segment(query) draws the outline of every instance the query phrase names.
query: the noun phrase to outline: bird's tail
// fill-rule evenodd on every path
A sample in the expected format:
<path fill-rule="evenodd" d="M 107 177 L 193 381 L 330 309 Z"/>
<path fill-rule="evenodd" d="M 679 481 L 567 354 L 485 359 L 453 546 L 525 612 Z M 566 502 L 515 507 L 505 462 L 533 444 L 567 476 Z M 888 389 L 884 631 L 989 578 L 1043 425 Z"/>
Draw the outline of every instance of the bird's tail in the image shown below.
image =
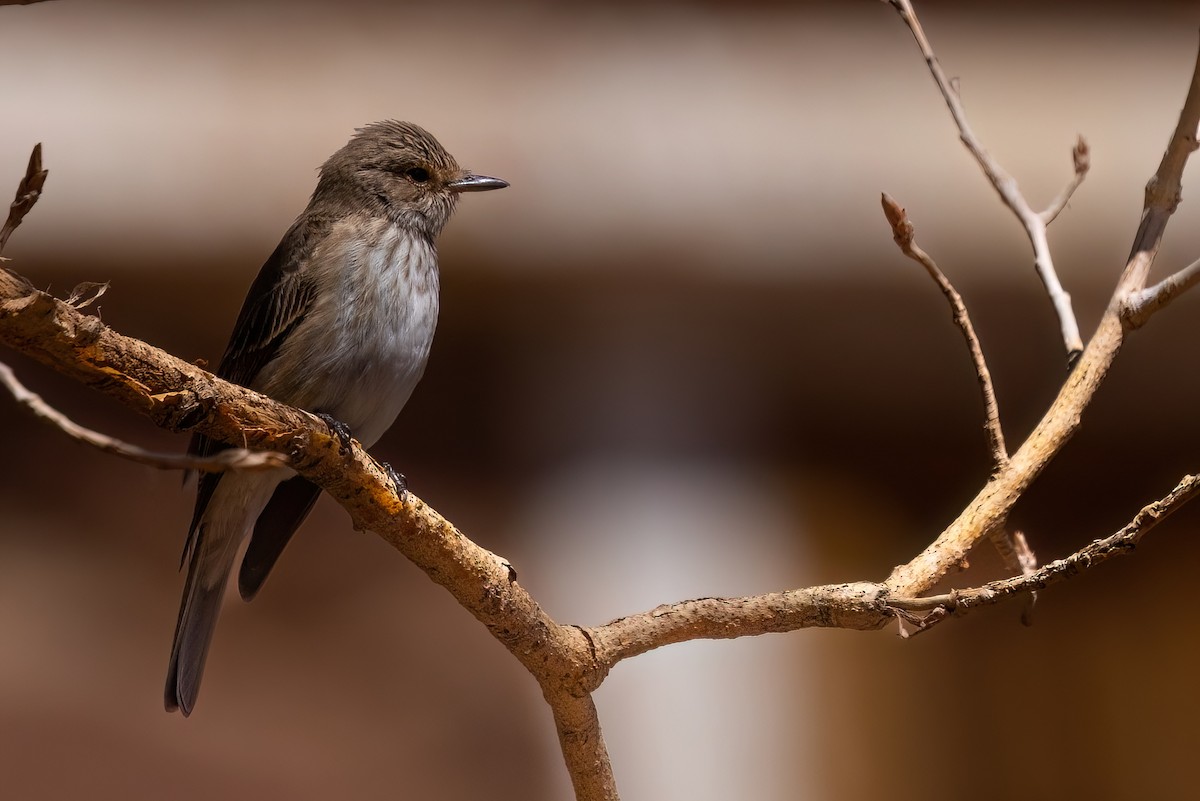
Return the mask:
<path fill-rule="evenodd" d="M 191 713 L 197 697 L 208 650 L 212 640 L 226 587 L 236 554 L 239 538 L 222 531 L 225 536 L 214 537 L 215 531 L 205 531 L 206 523 L 200 523 L 201 528 L 191 549 L 183 597 L 175 631 L 165 690 L 165 704 L 167 711 L 180 710 L 185 717 Z"/>

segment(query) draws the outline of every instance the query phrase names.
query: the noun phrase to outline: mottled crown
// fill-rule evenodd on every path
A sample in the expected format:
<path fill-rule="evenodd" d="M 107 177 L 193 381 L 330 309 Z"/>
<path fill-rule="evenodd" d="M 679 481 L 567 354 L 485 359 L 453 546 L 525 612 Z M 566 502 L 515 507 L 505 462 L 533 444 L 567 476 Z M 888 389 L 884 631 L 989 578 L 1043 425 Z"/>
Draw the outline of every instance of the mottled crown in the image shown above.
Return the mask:
<path fill-rule="evenodd" d="M 423 128 L 413 123 L 393 120 L 386 120 L 369 124 L 359 128 L 346 146 L 333 157 L 331 161 L 342 155 L 366 162 L 374 161 L 380 166 L 402 166 L 395 160 L 408 161 L 419 161 L 443 171 L 456 173 L 460 170 L 457 162 L 433 136 Z"/>

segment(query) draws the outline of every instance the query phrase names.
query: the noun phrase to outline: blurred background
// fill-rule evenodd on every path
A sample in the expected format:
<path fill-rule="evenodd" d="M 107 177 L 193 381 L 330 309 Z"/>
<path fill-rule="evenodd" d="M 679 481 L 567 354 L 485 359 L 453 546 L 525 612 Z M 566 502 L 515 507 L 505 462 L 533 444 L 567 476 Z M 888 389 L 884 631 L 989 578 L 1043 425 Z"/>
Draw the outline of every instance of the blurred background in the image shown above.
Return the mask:
<path fill-rule="evenodd" d="M 47 193 L 6 249 L 15 269 L 61 295 L 81 280 L 113 282 L 97 311 L 109 325 L 187 358 L 218 361 L 247 285 L 307 199 L 319 165 L 362 123 L 393 116 L 427 126 L 466 167 L 510 180 L 508 191 L 467 197 L 441 241 L 443 314 L 428 374 L 394 429 L 372 450 L 407 474 L 412 490 L 518 569 L 521 581 L 557 620 L 589 625 L 682 598 L 881 578 L 932 539 L 984 482 L 989 466 L 970 360 L 938 290 L 893 244 L 877 199 L 886 190 L 907 207 L 923 244 L 965 295 L 989 357 L 1010 443 L 1022 441 L 1065 375 L 1059 332 L 1021 231 L 964 151 L 908 31 L 882 2 L 744 3 L 147 3 L 66 1 L 0 9 L 0 195 L 16 186 L 33 143 L 45 143 Z M 7 798 L 564 799 L 571 793 L 536 684 L 451 598 L 371 534 L 354 533 L 337 505 L 323 499 L 254 605 L 230 599 L 210 658 L 198 710 L 189 720 L 162 712 L 161 690 L 183 577 L 176 571 L 194 494 L 179 478 L 95 453 L 34 422 L 3 396 L 0 418 L 0 772 Z M 887 632 L 822 631 L 672 647 L 619 665 L 596 696 L 624 799 L 1169 798 L 1194 792 L 1198 655 L 1192 595 L 1200 506 L 1159 528 L 1133 556 L 1042 594 L 1033 628 L 1022 628 L 1017 604 L 982 612 L 909 642 Z M 1093 329 L 1129 250 L 1147 181 L 1175 124 L 1195 56 L 1198 15 L 1194 2 L 940 4 L 918 6 L 947 72 L 957 76 L 975 129 L 1039 207 L 1067 182 L 1077 133 L 1092 145 L 1093 171 L 1050 235 L 1085 336 Z M 1132 338 L 1074 440 L 1013 514 L 1044 562 L 1114 530 L 1198 464 L 1200 380 L 1193 366 L 1200 296 L 1187 296 Z M 182 451 L 185 441 L 7 351 L 22 381 L 83 423 L 149 447 Z M 1194 164 L 1155 274 L 1200 257 Z M 1003 575 L 997 556 L 982 546 L 954 584 L 977 584 Z"/>

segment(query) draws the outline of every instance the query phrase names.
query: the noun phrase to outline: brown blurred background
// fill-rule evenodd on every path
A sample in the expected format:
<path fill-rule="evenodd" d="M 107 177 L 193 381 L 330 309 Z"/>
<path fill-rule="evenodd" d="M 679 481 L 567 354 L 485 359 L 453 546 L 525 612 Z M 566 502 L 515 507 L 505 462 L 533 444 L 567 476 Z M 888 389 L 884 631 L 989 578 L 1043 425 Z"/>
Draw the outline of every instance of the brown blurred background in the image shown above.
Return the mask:
<path fill-rule="evenodd" d="M 186 358 L 218 359 L 247 284 L 312 191 L 316 168 L 361 123 L 393 116 L 428 126 L 466 166 L 511 180 L 509 191 L 467 198 L 442 240 L 443 315 L 428 374 L 394 430 L 373 450 L 406 472 L 413 490 L 519 569 L 521 580 L 558 620 L 592 625 L 669 600 L 881 577 L 931 539 L 985 480 L 988 464 L 974 377 L 941 295 L 916 265 L 899 257 L 877 205 L 883 189 L 909 208 L 922 242 L 966 295 L 990 359 L 1010 441 L 1022 440 L 1064 377 L 1058 330 L 1021 233 L 963 150 L 908 33 L 884 3 L 524 4 L 56 2 L 0 9 L 0 194 L 17 183 L 32 143 L 45 142 L 48 192 L 7 248 L 15 269 L 61 293 L 83 279 L 113 281 L 99 308 L 105 322 Z M 374 537 L 353 532 L 337 506 L 322 500 L 257 602 L 227 606 L 193 718 L 165 715 L 159 700 L 182 578 L 176 571 L 193 495 L 178 478 L 94 453 L 37 424 L 0 397 L 0 779 L 3 798 L 563 799 L 570 794 L 547 712 L 532 681 L 449 597 Z M 1032 629 L 1020 627 L 1016 605 L 981 613 L 910 642 L 886 633 L 823 631 L 675 647 L 619 665 L 597 696 L 624 799 L 1179 798 L 1194 792 L 1198 701 L 1193 596 L 1200 509 L 1185 510 L 1130 558 L 1043 594 Z M 1147 180 L 1174 125 L 1196 51 L 1194 2 L 1132 4 L 921 4 L 918 10 L 982 137 L 1039 206 L 1067 181 L 1075 135 L 1087 135 L 1095 166 L 1051 234 L 1061 276 L 1089 333 L 1127 254 Z M 1112 531 L 1198 464 L 1197 297 L 1186 297 L 1132 339 L 1076 438 L 1013 515 L 1044 561 Z M 184 441 L 6 351 L 22 379 L 77 420 L 145 445 L 177 451 Z M 1200 257 L 1194 164 L 1157 273 Z M 959 584 L 1000 576 L 996 557 L 982 547 Z"/>

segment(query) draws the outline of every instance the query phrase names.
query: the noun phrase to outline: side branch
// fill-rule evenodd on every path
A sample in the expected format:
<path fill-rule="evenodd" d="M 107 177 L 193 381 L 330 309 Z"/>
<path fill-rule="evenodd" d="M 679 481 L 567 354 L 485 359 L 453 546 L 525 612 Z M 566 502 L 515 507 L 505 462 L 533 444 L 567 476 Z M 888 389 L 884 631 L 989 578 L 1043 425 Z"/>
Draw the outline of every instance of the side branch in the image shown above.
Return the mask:
<path fill-rule="evenodd" d="M 584 630 L 595 647 L 597 662 L 607 670 L 620 661 L 667 645 L 698 639 L 725 639 L 791 631 L 813 627 L 873 630 L 884 626 L 890 617 L 886 602 L 886 589 L 882 584 L 861 582 L 808 588 L 741 598 L 704 598 L 660 606 L 647 612 L 618 619 L 604 625 Z"/>
<path fill-rule="evenodd" d="M 1065 208 L 1075 192 L 1082 183 L 1090 167 L 1090 150 L 1084 138 L 1080 135 L 1072 151 L 1074 172 L 1072 178 L 1062 191 L 1039 216 L 1045 225 L 1050 225 Z"/>
<path fill-rule="evenodd" d="M 985 424 L 995 469 L 1002 469 L 1008 462 L 1009 457 L 1003 434 L 993 382 L 977 334 L 961 296 L 929 255 L 915 243 L 915 227 L 906 214 L 906 210 L 884 192 L 881 197 L 885 216 L 892 228 L 894 240 L 904 255 L 920 263 L 935 282 L 951 306 L 954 322 L 960 329 L 966 341 L 974 366 L 985 410 Z"/>
<path fill-rule="evenodd" d="M 1134 307 L 1130 302 L 1143 290 L 1169 220 L 1182 200 L 1182 174 L 1190 155 L 1198 149 L 1197 132 L 1200 122 L 1200 52 L 1198 52 L 1188 92 L 1176 126 L 1158 168 L 1146 185 L 1143 213 L 1127 265 L 1120 279 L 1113 303 L 1128 323 Z M 1136 317 L 1138 325 L 1144 324 L 1149 317 L 1148 313 Z M 1177 294 L 1192 286 L 1193 280 L 1178 289 Z"/>
<path fill-rule="evenodd" d="M 1153 314 L 1167 305 L 1176 298 L 1200 282 L 1200 259 L 1155 285 L 1132 293 L 1128 300 L 1125 318 L 1130 328 L 1138 328 L 1145 324 Z"/>
<path fill-rule="evenodd" d="M 79 425 L 44 401 L 40 396 L 26 388 L 16 377 L 9 365 L 0 362 L 0 384 L 7 388 L 17 402 L 37 418 L 60 430 L 72 439 L 107 453 L 156 468 L 218 472 L 229 470 L 255 470 L 286 466 L 288 461 L 283 454 L 266 451 L 252 451 L 241 448 L 231 448 L 209 457 L 152 452 Z"/>
<path fill-rule="evenodd" d="M 903 612 L 927 614 L 904 616 L 916 624 L 918 631 L 923 631 L 952 616 L 962 616 L 977 608 L 997 604 L 1016 595 L 1031 593 L 1079 574 L 1115 557 L 1132 552 L 1143 536 L 1164 519 L 1200 493 L 1200 476 L 1188 475 L 1166 496 L 1142 508 L 1128 524 L 1112 535 L 1095 541 L 1067 557 L 1049 563 L 1025 575 L 994 581 L 974 589 L 956 590 L 946 594 L 916 598 L 891 598 L 888 605 Z"/>
<path fill-rule="evenodd" d="M 985 428 L 987 432 L 993 461 L 993 474 L 1006 468 L 1010 460 L 1003 434 L 993 383 L 979 340 L 961 296 L 929 255 L 915 243 L 915 228 L 903 207 L 884 192 L 881 199 L 885 216 L 893 230 L 893 238 L 903 254 L 921 264 L 939 287 L 951 306 L 954 321 L 962 331 L 972 358 L 985 409 Z M 988 535 L 1010 571 L 1025 573 L 1037 565 L 1032 551 L 1020 532 L 1010 534 L 999 524 Z"/>
<path fill-rule="evenodd" d="M 1049 296 L 1058 317 L 1069 366 L 1074 365 L 1083 349 L 1083 345 L 1069 295 L 1063 288 L 1055 270 L 1046 233 L 1047 224 L 1056 216 L 1055 203 L 1044 214 L 1034 211 L 1021 193 L 1017 183 L 986 150 L 969 125 L 957 87 L 946 75 L 937 59 L 909 0 L 888 0 L 909 28 L 956 124 L 961 140 L 978 164 L 1006 206 L 1012 211 L 1024 228 L 1034 253 L 1035 268 Z M 1087 171 L 1086 146 L 1081 139 L 1076 148 L 1075 179 L 1065 192 L 1062 201 L 1064 206 Z"/>

